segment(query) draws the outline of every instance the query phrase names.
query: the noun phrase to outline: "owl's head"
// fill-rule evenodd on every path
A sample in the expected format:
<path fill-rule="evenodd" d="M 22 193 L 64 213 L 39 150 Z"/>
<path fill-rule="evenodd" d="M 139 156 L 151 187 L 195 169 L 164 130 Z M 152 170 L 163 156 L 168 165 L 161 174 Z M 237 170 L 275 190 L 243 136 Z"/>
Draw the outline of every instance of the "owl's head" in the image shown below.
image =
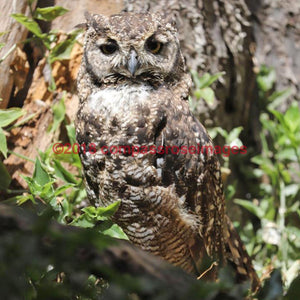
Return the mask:
<path fill-rule="evenodd" d="M 92 78 L 98 82 L 103 83 L 118 82 L 119 80 L 142 81 L 159 84 L 168 81 L 172 81 L 179 77 L 184 70 L 184 61 L 181 52 L 177 36 L 177 32 L 173 22 L 164 18 L 158 14 L 142 13 L 123 13 L 107 17 L 100 15 L 86 15 L 87 21 L 87 27 L 84 50 L 84 61 L 87 72 L 91 74 Z"/>

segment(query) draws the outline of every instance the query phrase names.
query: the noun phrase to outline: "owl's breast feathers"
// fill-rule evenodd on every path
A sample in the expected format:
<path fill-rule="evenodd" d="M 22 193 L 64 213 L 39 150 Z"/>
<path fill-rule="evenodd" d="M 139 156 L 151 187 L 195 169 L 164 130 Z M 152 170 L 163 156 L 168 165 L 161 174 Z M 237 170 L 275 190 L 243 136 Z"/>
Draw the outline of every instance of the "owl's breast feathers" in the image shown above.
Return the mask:
<path fill-rule="evenodd" d="M 254 272 L 239 264 L 251 264 L 244 248 L 236 253 L 240 258 L 233 258 L 232 243 L 228 242 L 231 236 L 224 215 L 224 199 L 219 164 L 215 154 L 208 151 L 201 152 L 197 150 L 203 146 L 212 146 L 212 142 L 204 128 L 190 112 L 187 99 L 189 83 L 185 79 L 176 86 L 163 85 L 157 89 L 145 84 L 126 84 L 97 89 L 81 102 L 76 125 L 78 143 L 87 145 L 94 143 L 98 152 L 94 154 L 80 152 L 84 171 L 89 199 L 96 205 L 104 206 L 121 199 L 121 204 L 114 220 L 121 226 L 132 242 L 145 250 L 153 253 L 186 270 L 208 278 L 215 278 L 217 269 L 215 265 L 224 265 L 228 259 L 240 273 Z M 163 151 L 131 154 L 127 152 L 115 151 L 120 146 L 127 146 L 131 149 L 140 149 L 144 146 L 151 149 L 162 147 Z M 197 147 L 195 152 L 189 151 L 190 147 Z M 104 150 L 114 149 L 113 153 Z"/>

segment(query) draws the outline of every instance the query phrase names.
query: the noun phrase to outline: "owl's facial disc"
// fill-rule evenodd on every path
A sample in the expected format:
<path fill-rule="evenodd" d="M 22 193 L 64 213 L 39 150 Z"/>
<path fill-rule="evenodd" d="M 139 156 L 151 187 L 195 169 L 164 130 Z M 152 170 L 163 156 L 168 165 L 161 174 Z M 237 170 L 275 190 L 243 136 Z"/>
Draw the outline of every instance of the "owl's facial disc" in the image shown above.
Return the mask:
<path fill-rule="evenodd" d="M 84 56 L 88 67 L 88 70 L 96 80 L 100 82 L 111 83 L 120 82 L 125 80 L 152 84 L 163 83 L 166 78 L 173 80 L 175 76 L 180 77 L 179 73 L 184 71 L 184 64 L 176 34 L 176 30 L 171 23 L 160 18 L 159 16 L 150 14 L 138 14 L 122 13 L 117 15 L 113 15 L 109 17 L 98 15 L 92 15 L 87 17 L 87 30 Z"/>

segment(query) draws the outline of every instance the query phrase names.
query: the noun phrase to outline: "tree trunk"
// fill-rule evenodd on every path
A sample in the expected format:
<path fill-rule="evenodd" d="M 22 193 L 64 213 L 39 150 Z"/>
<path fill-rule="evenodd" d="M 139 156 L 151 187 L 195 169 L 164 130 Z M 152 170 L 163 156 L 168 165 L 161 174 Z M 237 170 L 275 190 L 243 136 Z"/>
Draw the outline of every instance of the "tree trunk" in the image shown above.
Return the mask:
<path fill-rule="evenodd" d="M 251 24 L 255 39 L 256 46 L 255 57 L 258 65 L 267 65 L 275 68 L 277 77 L 277 88 L 280 90 L 290 87 L 292 90 L 292 96 L 299 100 L 300 80 L 300 61 L 299 57 L 300 49 L 300 2 L 292 0 L 284 1 L 262 0 L 255 1 L 247 0 L 246 1 L 252 14 Z M 283 109 L 285 108 L 288 103 L 283 103 Z"/>
<path fill-rule="evenodd" d="M 214 73 L 223 71 L 227 74 L 214 86 L 217 102 L 212 108 L 203 101 L 199 103 L 198 112 L 202 123 L 207 126 L 216 125 L 228 130 L 236 126 L 243 126 L 248 140 L 255 139 L 258 134 L 258 93 L 256 85 L 256 76 L 260 66 L 264 64 L 275 67 L 278 77 L 280 89 L 292 86 L 294 97 L 299 91 L 300 64 L 297 58 L 300 46 L 299 17 L 300 5 L 299 1 L 291 1 L 285 2 L 269 0 L 264 1 L 238 0 L 200 0 L 196 1 L 182 0 L 125 0 L 125 7 L 126 11 L 148 11 L 174 15 L 177 21 L 183 52 L 186 59 L 187 66 L 191 69 L 197 70 L 201 75 L 205 72 Z M 278 20 L 272 19 L 277 15 Z M 279 23 L 278 19 L 284 21 Z"/>
<path fill-rule="evenodd" d="M 8 104 L 13 86 L 18 84 L 19 79 L 18 75 L 20 75 L 20 70 L 15 70 L 11 69 L 11 65 L 12 65 L 16 56 L 16 51 L 11 52 L 12 48 L 15 44 L 20 42 L 24 40 L 28 32 L 26 28 L 14 20 L 10 15 L 16 13 L 21 13 L 27 15 L 29 14 L 28 0 L 14 0 L 10 1 L 0 0 L 1 13 L 0 24 L 0 30 L 3 34 L 0 38 L 0 43 L 4 43 L 4 47 L 0 51 L 0 59 L 4 59 L 4 61 L 0 63 L 0 108 L 6 108 Z M 27 75 L 26 74 L 22 74 L 23 77 Z M 15 74 L 18 72 L 19 74 Z"/>
<path fill-rule="evenodd" d="M 226 73 L 216 86 L 215 91 L 218 102 L 213 108 L 208 106 L 204 101 L 199 103 L 198 111 L 202 122 L 207 126 L 211 125 L 211 119 L 213 119 L 215 124 L 227 129 L 240 125 L 246 126 L 246 122 L 249 118 L 250 110 L 250 106 L 253 104 L 251 100 L 255 98 L 255 74 L 253 70 L 253 51 L 254 41 L 249 20 L 250 13 L 243 0 L 234 0 L 228 1 L 218 0 L 188 1 L 190 0 L 156 1 L 132 1 L 128 0 L 125 5 L 129 11 L 146 10 L 162 12 L 166 14 L 173 14 L 177 20 L 177 25 L 180 36 L 181 44 L 188 68 L 196 70 L 201 74 L 205 72 L 214 73 L 225 71 Z"/>

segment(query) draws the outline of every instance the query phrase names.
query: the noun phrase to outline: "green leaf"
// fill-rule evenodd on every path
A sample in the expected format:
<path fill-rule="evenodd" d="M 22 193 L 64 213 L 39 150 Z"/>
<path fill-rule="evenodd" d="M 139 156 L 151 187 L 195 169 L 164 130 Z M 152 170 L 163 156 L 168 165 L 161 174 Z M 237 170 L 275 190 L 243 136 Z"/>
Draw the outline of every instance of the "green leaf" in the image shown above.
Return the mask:
<path fill-rule="evenodd" d="M 108 218 L 114 215 L 114 213 L 118 210 L 120 203 L 120 201 L 117 201 L 113 203 L 106 207 L 97 207 L 91 206 L 83 208 L 82 211 L 86 213 L 89 216 L 98 220 L 103 220 Z"/>
<path fill-rule="evenodd" d="M 215 128 L 217 127 L 212 127 L 214 128 L 209 128 L 207 129 L 210 137 L 213 139 L 211 140 L 214 140 L 218 133 L 217 129 Z"/>
<path fill-rule="evenodd" d="M 235 198 L 234 203 L 238 204 L 252 213 L 259 218 L 262 218 L 264 216 L 264 212 L 258 206 L 251 202 L 246 200 L 240 199 L 236 199 Z"/>
<path fill-rule="evenodd" d="M 92 206 L 89 206 L 82 209 L 82 211 L 86 214 L 92 218 L 94 218 L 96 215 L 96 207 Z"/>
<path fill-rule="evenodd" d="M 213 75 L 211 75 L 208 73 L 204 73 L 202 77 L 200 77 L 197 71 L 193 70 L 191 70 L 192 77 L 194 82 L 196 86 L 196 89 L 200 89 L 208 87 L 215 81 L 220 77 L 226 73 L 224 72 L 220 72 Z"/>
<path fill-rule="evenodd" d="M 270 111 L 276 118 L 281 124 L 282 125 L 286 128 L 287 126 L 286 121 L 285 123 L 284 115 L 280 112 L 276 110 L 270 110 Z"/>
<path fill-rule="evenodd" d="M 58 6 L 51 6 L 53 7 L 37 8 L 36 9 L 34 14 L 34 18 L 37 19 L 47 21 L 51 21 L 60 16 L 64 15 L 68 10 L 62 7 Z"/>
<path fill-rule="evenodd" d="M 198 72 L 195 70 L 191 70 L 191 73 L 193 81 L 195 85 L 196 89 L 200 89 L 201 87 L 200 77 Z M 208 76 L 204 74 L 203 76 Z"/>
<path fill-rule="evenodd" d="M 15 199 L 18 205 L 22 205 L 23 204 L 29 200 L 34 204 L 36 204 L 36 202 L 33 196 L 31 195 L 22 195 L 20 196 L 16 196 L 16 198 Z"/>
<path fill-rule="evenodd" d="M 0 152 L 2 152 L 2 154 L 3 154 L 6 159 L 7 157 L 7 143 L 5 134 L 1 127 L 0 128 Z"/>
<path fill-rule="evenodd" d="M 55 190 L 54 196 L 58 196 L 60 195 L 68 189 L 72 187 L 74 187 L 74 185 L 72 184 L 69 184 L 61 186 Z"/>
<path fill-rule="evenodd" d="M 291 132 L 295 132 L 300 130 L 300 112 L 298 106 L 298 105 L 295 101 L 289 108 L 286 112 L 283 118 L 285 122 L 291 131 Z"/>
<path fill-rule="evenodd" d="M 73 188 L 68 196 L 68 201 L 69 201 L 75 205 L 82 203 L 87 198 L 86 191 L 82 185 L 83 185 L 82 181 L 81 181 L 80 185 L 82 186 Z"/>
<path fill-rule="evenodd" d="M 37 22 L 36 22 L 32 19 L 22 14 L 12 14 L 11 16 L 18 22 L 24 26 L 37 37 L 42 38 L 46 37 L 45 36 L 42 32 Z"/>
<path fill-rule="evenodd" d="M 205 79 L 202 80 L 200 79 L 201 86 L 199 87 L 202 88 L 208 87 L 219 78 L 225 74 L 225 72 L 220 72 L 212 75 L 208 74 L 210 76 L 205 76 Z M 208 73 L 204 74 L 206 75 Z"/>
<path fill-rule="evenodd" d="M 230 145 L 231 147 L 236 146 L 241 147 L 243 144 L 241 140 L 239 138 L 240 133 L 242 132 L 243 128 L 244 127 L 240 126 L 232 129 L 228 134 L 227 138 L 225 140 L 226 144 Z"/>
<path fill-rule="evenodd" d="M 85 228 L 90 228 L 94 227 L 95 223 L 92 218 L 88 216 L 85 214 L 83 214 L 73 220 L 70 224 L 70 225 L 77 226 Z"/>
<path fill-rule="evenodd" d="M 0 51 L 5 45 L 5 43 L 0 43 Z"/>
<path fill-rule="evenodd" d="M 65 218 L 69 216 L 71 211 L 71 207 L 69 203 L 66 199 L 62 199 L 62 200 L 58 202 L 58 204 L 61 208 L 61 212 L 59 214 L 58 219 L 57 217 L 58 222 L 62 223 L 66 223 L 65 220 Z"/>
<path fill-rule="evenodd" d="M 297 157 L 294 148 L 283 148 L 283 149 L 276 153 L 275 154 L 274 156 L 276 160 L 280 160 L 281 161 L 285 160 L 290 161 L 297 161 Z M 283 141 L 286 142 L 286 139 Z"/>
<path fill-rule="evenodd" d="M 103 234 L 108 235 L 115 238 L 128 240 L 128 238 L 127 236 L 121 228 L 116 224 L 112 224 L 112 226 L 110 226 L 110 228 L 101 231 Z"/>
<path fill-rule="evenodd" d="M 0 190 L 6 190 L 9 186 L 11 182 L 11 177 L 6 168 L 1 160 L 0 161 L 0 175 L 1 173 L 0 180 Z"/>
<path fill-rule="evenodd" d="M 285 186 L 283 191 L 286 197 L 291 196 L 296 196 L 296 195 L 300 189 L 300 188 L 299 184 L 292 184 Z M 300 203 L 295 203 L 298 204 Z"/>
<path fill-rule="evenodd" d="M 276 91 L 269 97 L 268 98 L 268 102 L 270 102 L 268 105 L 268 109 L 274 109 L 284 102 L 291 94 L 292 93 L 292 89 L 291 88 L 280 91 Z"/>
<path fill-rule="evenodd" d="M 65 95 L 63 95 L 61 99 L 58 103 L 54 104 L 52 109 L 54 117 L 53 123 L 51 127 L 50 132 L 55 132 L 59 127 L 62 121 L 64 120 L 65 116 L 65 111 L 66 113 L 64 101 L 65 99 Z"/>
<path fill-rule="evenodd" d="M 116 211 L 120 205 L 120 201 L 117 201 L 106 207 L 97 207 L 91 206 L 83 208 L 82 210 L 84 213 L 72 221 L 71 224 L 72 225 L 88 228 L 93 227 L 100 221 L 102 222 L 97 226 L 101 232 L 106 234 L 112 236 L 124 239 L 127 239 L 126 235 L 123 232 L 117 225 L 114 226 L 110 218 Z"/>
<path fill-rule="evenodd" d="M 43 186 L 50 182 L 50 177 L 46 171 L 43 168 L 39 159 L 40 158 L 36 158 L 35 168 L 33 176 L 33 180 L 38 184 L 41 186 Z"/>
<path fill-rule="evenodd" d="M 8 109 L 0 109 L 0 127 L 5 127 L 16 120 L 24 114 L 25 114 L 25 111 L 24 111 L 19 108 L 12 108 Z"/>
<path fill-rule="evenodd" d="M 56 175 L 63 180 L 68 183 L 78 184 L 78 182 L 71 173 L 66 170 L 58 160 L 54 159 L 54 167 Z"/>
<path fill-rule="evenodd" d="M 195 112 L 197 107 L 197 102 L 193 100 L 193 99 L 190 95 L 188 98 L 190 110 L 193 112 Z"/>
<path fill-rule="evenodd" d="M 220 127 L 216 127 L 217 132 L 226 140 L 228 138 L 229 134 L 226 130 Z"/>
<path fill-rule="evenodd" d="M 62 60 L 66 60 L 70 59 L 71 52 L 75 43 L 75 40 L 67 40 L 65 41 L 60 43 L 56 45 L 53 49 L 50 54 L 50 63 L 52 63 L 55 61 Z"/>
<path fill-rule="evenodd" d="M 96 210 L 96 215 L 97 217 L 101 216 L 105 217 L 109 217 L 113 216 L 118 209 L 120 205 L 121 202 L 119 201 L 117 201 L 113 203 L 106 207 L 97 207 Z"/>
<path fill-rule="evenodd" d="M 34 198 L 31 194 L 25 194 L 23 195 L 18 195 L 5 200 L 3 203 L 13 205 L 18 204 L 16 205 L 21 205 L 30 200 L 32 201 L 32 203 L 36 204 L 36 202 Z"/>
<path fill-rule="evenodd" d="M 76 36 L 78 36 L 74 34 L 66 40 L 58 44 L 51 50 L 50 57 L 50 63 L 52 63 L 55 61 L 62 60 L 66 60 L 70 59 L 71 52 L 75 43 L 76 43 Z"/>
<path fill-rule="evenodd" d="M 196 95 L 198 99 L 203 98 L 209 106 L 213 105 L 215 97 L 214 92 L 210 87 L 206 87 L 201 89 L 200 89 L 195 92 L 195 96 Z"/>
<path fill-rule="evenodd" d="M 69 140 L 72 145 L 76 143 L 76 132 L 74 124 L 69 124 L 71 125 L 66 125 L 67 132 Z"/>
<path fill-rule="evenodd" d="M 276 74 L 274 69 L 272 68 L 268 68 L 267 66 L 263 65 L 261 68 L 259 73 L 257 77 L 258 88 L 264 92 L 270 91 L 273 86 L 275 82 L 276 78 Z"/>
<path fill-rule="evenodd" d="M 52 72 L 51 70 L 49 85 L 48 90 L 51 92 L 55 92 L 57 88 L 55 80 L 52 74 Z"/>

